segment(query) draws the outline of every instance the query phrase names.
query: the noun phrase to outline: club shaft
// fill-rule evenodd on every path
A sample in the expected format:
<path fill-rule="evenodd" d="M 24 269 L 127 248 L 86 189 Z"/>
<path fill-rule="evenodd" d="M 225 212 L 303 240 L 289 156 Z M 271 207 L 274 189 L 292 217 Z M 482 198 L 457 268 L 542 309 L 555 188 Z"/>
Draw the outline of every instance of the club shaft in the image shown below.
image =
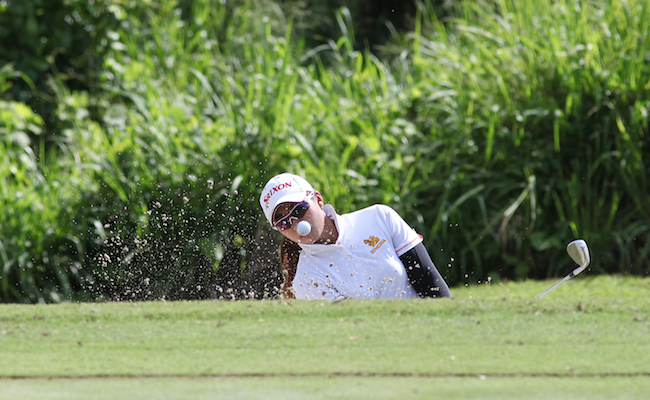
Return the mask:
<path fill-rule="evenodd" d="M 540 298 L 547 294 L 553 290 L 566 281 L 570 279 L 574 276 L 573 273 L 571 273 L 546 290 L 535 297 L 535 299 Z"/>

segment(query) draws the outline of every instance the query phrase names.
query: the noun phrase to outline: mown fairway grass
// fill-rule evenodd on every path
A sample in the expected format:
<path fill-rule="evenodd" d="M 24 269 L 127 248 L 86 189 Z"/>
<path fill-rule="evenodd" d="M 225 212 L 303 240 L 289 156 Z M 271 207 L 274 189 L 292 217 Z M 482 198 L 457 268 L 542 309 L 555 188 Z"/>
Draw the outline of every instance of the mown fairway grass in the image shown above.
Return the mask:
<path fill-rule="evenodd" d="M 90 303 L 50 305 L 0 305 L 0 399 L 100 398 L 162 399 L 167 398 L 338 398 L 431 398 L 443 395 L 458 398 L 522 398 L 545 399 L 570 398 L 647 398 L 650 386 L 650 279 L 582 276 L 564 284 L 543 299 L 531 300 L 554 281 L 481 285 L 454 289 L 454 300 L 346 301 L 336 303 L 271 301 L 241 302 L 211 302 Z"/>

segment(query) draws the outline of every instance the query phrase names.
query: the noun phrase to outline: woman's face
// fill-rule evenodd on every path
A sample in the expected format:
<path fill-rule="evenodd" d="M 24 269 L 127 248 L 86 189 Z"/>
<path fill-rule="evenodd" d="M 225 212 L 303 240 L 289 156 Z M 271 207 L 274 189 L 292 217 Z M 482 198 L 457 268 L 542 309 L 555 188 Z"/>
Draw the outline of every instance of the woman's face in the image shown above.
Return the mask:
<path fill-rule="evenodd" d="M 315 192 L 315 194 L 309 201 L 309 207 L 303 217 L 293 222 L 290 228 L 279 232 L 289 239 L 297 243 L 306 244 L 312 244 L 320 239 L 323 234 L 326 215 L 322 208 L 324 204 L 323 200 L 319 192 Z M 287 215 L 295 207 L 297 203 L 282 203 L 276 207 L 274 214 L 274 221 Z M 309 234 L 305 236 L 301 236 L 296 232 L 296 228 L 299 222 L 304 220 L 311 224 L 311 230 Z"/>

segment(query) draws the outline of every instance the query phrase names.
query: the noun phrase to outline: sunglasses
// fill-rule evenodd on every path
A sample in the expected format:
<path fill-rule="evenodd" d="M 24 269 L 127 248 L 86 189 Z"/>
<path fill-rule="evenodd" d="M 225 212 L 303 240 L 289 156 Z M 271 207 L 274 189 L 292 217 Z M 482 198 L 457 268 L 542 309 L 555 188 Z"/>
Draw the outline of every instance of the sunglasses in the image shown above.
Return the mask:
<path fill-rule="evenodd" d="M 284 231 L 289 229 L 292 227 L 293 223 L 303 218 L 310 206 L 309 202 L 314 195 L 313 193 L 306 198 L 301 202 L 296 204 L 286 215 L 281 218 L 275 220 L 273 224 L 274 228 L 279 231 Z"/>

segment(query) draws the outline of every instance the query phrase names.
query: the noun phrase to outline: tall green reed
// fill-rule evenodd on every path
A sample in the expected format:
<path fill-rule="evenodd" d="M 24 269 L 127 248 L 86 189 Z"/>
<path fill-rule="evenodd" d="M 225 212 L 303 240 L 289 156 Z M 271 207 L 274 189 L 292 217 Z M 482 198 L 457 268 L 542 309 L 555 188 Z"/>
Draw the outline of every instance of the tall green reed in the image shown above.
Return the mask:
<path fill-rule="evenodd" d="M 413 37 L 413 69 L 417 83 L 412 92 L 414 100 L 421 104 L 418 116 L 421 125 L 429 128 L 433 137 L 447 141 L 454 154 L 448 158 L 448 167 L 439 171 L 452 177 L 450 199 L 463 199 L 465 206 L 457 209 L 449 199 L 439 210 L 454 209 L 454 222 L 469 233 L 467 239 L 458 234 L 455 239 L 467 244 L 460 254 L 475 253 L 471 268 L 482 277 L 492 272 L 512 276 L 546 276 L 559 274 L 563 244 L 574 237 L 584 237 L 597 248 L 608 250 L 593 265 L 599 271 L 648 272 L 647 242 L 650 223 L 646 205 L 640 198 L 647 188 L 646 171 L 643 154 L 647 153 L 648 119 L 647 89 L 637 82 L 648 82 L 648 67 L 639 54 L 647 53 L 647 35 L 648 5 L 644 2 L 603 1 L 599 2 L 541 1 L 526 5 L 505 0 L 496 2 L 470 2 L 461 4 L 456 14 L 462 16 L 443 25 L 428 13 Z M 423 189 L 426 194 L 439 193 L 445 200 L 447 191 L 432 184 Z"/>

